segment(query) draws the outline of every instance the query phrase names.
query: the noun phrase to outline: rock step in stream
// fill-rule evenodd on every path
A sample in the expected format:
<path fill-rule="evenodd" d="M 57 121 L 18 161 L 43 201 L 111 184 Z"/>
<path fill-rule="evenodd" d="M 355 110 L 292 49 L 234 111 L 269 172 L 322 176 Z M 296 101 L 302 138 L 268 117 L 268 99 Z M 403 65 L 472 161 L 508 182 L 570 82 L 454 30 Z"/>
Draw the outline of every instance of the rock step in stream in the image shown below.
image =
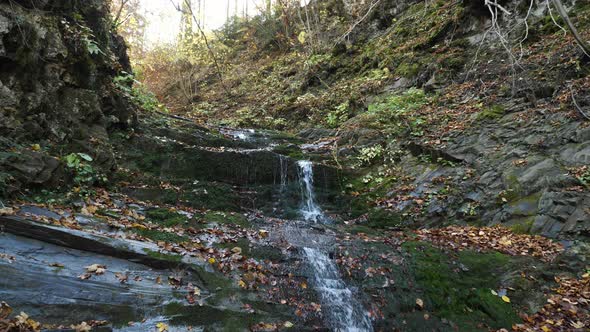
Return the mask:
<path fill-rule="evenodd" d="M 170 322 L 169 331 L 185 331 L 188 325 L 174 323 L 175 319 L 192 322 L 190 326 L 195 330 L 223 329 L 228 318 L 245 321 L 246 313 L 238 307 L 228 307 L 211 304 L 206 300 L 200 305 L 174 313 L 169 310 L 186 296 L 186 288 L 170 288 L 166 279 L 179 272 L 183 281 L 199 287 L 206 297 L 217 296 L 215 288 L 207 284 L 211 273 L 196 268 L 199 264 L 186 255 L 177 261 L 154 257 L 148 253 L 161 252 L 155 243 L 131 240 L 105 230 L 104 227 L 76 229 L 50 225 L 29 220 L 27 216 L 47 217 L 57 220 L 62 216 L 46 209 L 24 206 L 20 217 L 0 217 L 0 253 L 15 260 L 0 259 L 0 299 L 48 324 L 87 321 L 97 318 L 109 320 L 109 326 L 98 328 L 97 331 L 144 331 L 153 329 L 157 322 Z M 323 325 L 333 331 L 373 331 L 371 319 L 359 300 L 355 289 L 349 288 L 341 277 L 337 266 L 329 254 L 335 244 L 335 236 L 317 231 L 318 225 L 326 225 L 331 223 L 317 202 L 314 181 L 326 178 L 313 173 L 315 169 L 326 172 L 325 167 L 305 160 L 298 161 L 276 153 L 277 171 L 275 185 L 280 195 L 299 192 L 299 201 L 290 200 L 287 204 L 299 213 L 300 218 L 293 218 L 278 226 L 285 241 L 296 249 L 298 258 L 302 263 L 300 273 L 308 279 L 322 304 Z M 80 278 L 87 267 L 93 264 L 109 266 L 106 273 L 85 278 Z M 273 317 L 285 320 L 296 318 L 276 313 Z M 121 278 L 129 278 L 130 282 L 122 282 Z M 236 138 L 242 139 L 238 132 Z"/>
<path fill-rule="evenodd" d="M 372 325 L 368 314 L 342 279 L 335 263 L 329 256 L 327 250 L 336 239 L 326 236 L 318 239 L 308 235 L 304 228 L 292 234 L 286 233 L 286 237 L 295 236 L 298 242 L 294 245 L 302 246 L 303 258 L 309 267 L 309 274 L 311 275 L 314 288 L 319 293 L 326 316 L 328 326 L 336 331 L 373 331 Z M 329 219 L 325 216 L 315 200 L 313 181 L 313 164 L 308 161 L 298 161 L 302 197 L 301 208 L 301 215 L 308 224 L 313 223 L 328 223 Z"/>

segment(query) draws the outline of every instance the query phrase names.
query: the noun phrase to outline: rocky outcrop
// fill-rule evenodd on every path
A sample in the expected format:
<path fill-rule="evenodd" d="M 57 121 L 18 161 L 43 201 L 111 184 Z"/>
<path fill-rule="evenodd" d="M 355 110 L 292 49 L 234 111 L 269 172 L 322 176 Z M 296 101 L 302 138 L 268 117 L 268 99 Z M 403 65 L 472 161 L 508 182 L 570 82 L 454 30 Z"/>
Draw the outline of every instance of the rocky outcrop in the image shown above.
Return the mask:
<path fill-rule="evenodd" d="M 0 149 L 6 151 L 0 154 L 0 184 L 5 192 L 30 184 L 48 184 L 59 181 L 63 172 L 59 172 L 58 158 L 70 152 L 83 152 L 91 155 L 98 166 L 104 169 L 113 169 L 115 162 L 107 132 L 111 127 L 129 127 L 135 122 L 134 108 L 113 86 L 113 77 L 121 71 L 131 71 L 122 39 L 112 33 L 106 0 L 96 0 L 80 2 L 55 0 L 0 1 Z"/>

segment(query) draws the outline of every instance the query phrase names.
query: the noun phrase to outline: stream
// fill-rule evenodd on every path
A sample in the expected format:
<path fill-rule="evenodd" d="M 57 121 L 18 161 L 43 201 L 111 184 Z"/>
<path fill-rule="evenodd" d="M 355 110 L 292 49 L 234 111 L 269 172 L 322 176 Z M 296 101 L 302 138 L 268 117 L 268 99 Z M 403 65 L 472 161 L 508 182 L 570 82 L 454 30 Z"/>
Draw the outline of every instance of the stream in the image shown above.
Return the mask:
<path fill-rule="evenodd" d="M 311 223 L 329 223 L 329 219 L 324 214 L 316 202 L 313 181 L 313 164 L 309 161 L 298 161 L 298 166 L 301 191 L 301 202 L 300 213 L 306 223 L 291 229 L 292 234 L 287 233 L 287 237 L 297 240 L 296 244 L 302 249 L 303 257 L 310 271 L 312 283 L 319 295 L 326 315 L 327 325 L 337 331 L 373 331 L 369 315 L 356 298 L 354 292 L 349 289 L 341 277 L 338 268 L 335 263 L 330 257 L 328 251 L 334 241 L 334 237 L 326 236 L 320 238 L 309 235 L 307 231 Z"/>
<path fill-rule="evenodd" d="M 297 180 L 300 193 L 300 200 L 298 209 L 300 220 L 289 220 L 283 227 L 281 231 L 283 240 L 298 249 L 298 253 L 305 266 L 305 273 L 320 298 L 326 326 L 335 331 L 373 331 L 371 320 L 368 313 L 356 297 L 356 291 L 349 288 L 341 277 L 338 267 L 329 253 L 335 244 L 335 236 L 326 233 L 318 234 L 312 227 L 319 225 L 328 225 L 332 222 L 324 213 L 317 200 L 314 185 L 314 163 L 308 160 L 300 160 L 296 162 L 297 172 Z M 289 158 L 279 154 L 279 186 L 280 200 L 282 200 L 289 183 L 288 168 Z M 225 133 L 236 139 L 249 142 L 255 140 L 256 131 L 247 130 L 229 130 Z M 260 143 L 269 144 L 268 139 Z"/>
<path fill-rule="evenodd" d="M 329 200 L 324 199 L 328 179 L 335 177 L 325 165 L 300 158 L 293 158 L 270 150 L 281 141 L 267 134 L 251 130 L 228 130 L 225 134 L 231 137 L 233 143 L 244 144 L 233 151 L 224 150 L 208 153 L 207 158 L 231 155 L 227 162 L 236 163 L 235 156 L 251 161 L 244 172 L 268 181 L 264 185 L 275 194 L 264 197 L 262 204 L 268 208 L 259 218 L 259 224 L 249 229 L 234 230 L 230 216 L 237 218 L 238 214 L 218 212 L 213 214 L 217 219 L 189 236 L 193 243 L 204 243 L 209 249 L 207 255 L 216 254 L 215 259 L 231 261 L 236 254 L 226 254 L 231 250 L 249 250 L 248 242 L 239 244 L 233 238 L 252 239 L 263 229 L 268 229 L 269 238 L 254 240 L 251 247 L 271 253 L 278 252 L 279 257 L 274 256 L 273 261 L 286 262 L 282 271 L 274 270 L 277 276 L 287 276 L 286 283 L 274 288 L 286 293 L 275 302 L 277 307 L 268 307 L 268 298 L 251 296 L 250 286 L 238 288 L 216 270 L 218 265 L 210 262 L 198 250 L 175 256 L 172 243 L 163 250 L 164 241 L 150 241 L 138 236 L 133 226 L 116 226 L 117 221 L 131 219 L 143 223 L 147 213 L 155 209 L 152 202 L 126 202 L 124 196 L 111 196 L 112 203 L 107 204 L 108 214 L 96 215 L 53 210 L 49 207 L 21 206 L 17 215 L 25 220 L 0 219 L 0 294 L 0 299 L 48 324 L 97 319 L 110 323 L 103 331 L 145 331 L 155 329 L 156 324 L 167 324 L 167 332 L 186 331 L 189 326 L 194 330 L 245 330 L 266 319 L 284 324 L 298 320 L 281 306 L 292 300 L 301 304 L 322 305 L 312 311 L 310 330 L 325 328 L 334 331 L 373 331 L 372 319 L 360 299 L 360 290 L 346 284 L 333 257 L 337 242 L 332 220 Z M 260 258 L 253 260 L 247 252 L 244 258 L 236 258 L 233 266 L 274 266 L 270 259 Z M 38 223 L 33 220 L 57 221 L 67 217 L 78 224 L 73 228 Z M 90 264 L 103 264 L 107 272 L 83 276 Z M 290 288 L 288 283 L 296 279 L 312 286 Z M 229 248 L 224 249 L 220 236 L 224 236 Z M 112 224 L 105 224 L 105 215 L 110 216 Z M 262 169 L 258 162 L 270 163 L 268 167 Z M 121 214 L 132 210 L 136 217 Z M 198 286 L 199 293 L 195 294 L 192 285 Z M 250 303 L 260 309 L 250 311 Z"/>

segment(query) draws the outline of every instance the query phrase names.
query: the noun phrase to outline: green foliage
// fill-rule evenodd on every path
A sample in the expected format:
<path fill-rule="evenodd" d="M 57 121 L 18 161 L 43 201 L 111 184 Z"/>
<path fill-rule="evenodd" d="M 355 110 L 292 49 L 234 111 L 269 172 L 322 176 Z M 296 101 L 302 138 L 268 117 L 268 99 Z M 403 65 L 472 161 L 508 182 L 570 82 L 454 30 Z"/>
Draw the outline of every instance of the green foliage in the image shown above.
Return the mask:
<path fill-rule="evenodd" d="M 369 165 L 375 162 L 375 161 L 383 156 L 384 148 L 380 145 L 374 145 L 376 146 L 366 147 L 361 149 L 360 153 L 357 157 L 357 159 L 361 166 L 364 165 Z"/>
<path fill-rule="evenodd" d="M 118 76 L 114 77 L 113 82 L 118 89 L 124 93 L 139 107 L 147 111 L 153 112 L 154 111 L 169 112 L 167 108 L 162 104 L 159 101 L 155 95 L 151 92 L 142 84 L 134 79 L 133 75 L 123 71 Z"/>
<path fill-rule="evenodd" d="M 406 134 L 410 134 L 416 136 L 421 136 L 423 132 L 424 119 L 414 112 L 419 109 L 429 101 L 426 95 L 422 89 L 411 88 L 403 93 L 386 97 L 376 102 L 369 105 L 368 111 L 364 116 L 367 126 L 373 127 L 384 130 L 386 133 L 395 135 Z"/>
<path fill-rule="evenodd" d="M 348 101 L 346 102 L 341 104 L 337 106 L 335 110 L 328 113 L 326 121 L 327 125 L 331 128 L 336 128 L 338 127 L 349 118 L 349 103 Z"/>
<path fill-rule="evenodd" d="M 93 160 L 92 157 L 84 153 L 71 153 L 63 158 L 67 168 L 73 172 L 75 185 L 82 188 L 96 184 L 105 184 L 108 180 L 106 176 L 101 172 L 95 169 L 91 164 Z"/>
<path fill-rule="evenodd" d="M 577 178 L 582 184 L 586 186 L 590 186 L 590 168 L 589 166 L 584 172 L 577 176 Z"/>
<path fill-rule="evenodd" d="M 95 41 L 89 38 L 84 38 L 82 39 L 85 44 L 89 54 L 93 55 L 98 54 L 104 54 Z"/>

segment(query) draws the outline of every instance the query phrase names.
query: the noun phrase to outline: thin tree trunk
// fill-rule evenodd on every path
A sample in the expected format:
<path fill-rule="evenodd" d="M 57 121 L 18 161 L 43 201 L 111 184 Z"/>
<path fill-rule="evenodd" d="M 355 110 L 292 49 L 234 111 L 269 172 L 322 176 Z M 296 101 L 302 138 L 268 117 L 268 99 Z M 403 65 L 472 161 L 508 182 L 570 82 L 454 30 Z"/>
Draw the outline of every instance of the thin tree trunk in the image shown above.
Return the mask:
<path fill-rule="evenodd" d="M 121 5 L 113 21 L 113 27 L 117 29 L 120 24 L 120 22 L 119 21 L 123 10 L 125 6 L 129 0 L 121 0 Z"/>
<path fill-rule="evenodd" d="M 203 38 L 208 51 L 214 63 L 218 77 L 219 77 L 221 85 L 223 89 L 226 93 L 231 94 L 225 85 L 224 79 L 217 58 L 210 45 L 207 37 L 190 6 L 188 6 L 189 11 L 200 33 Z M 182 13 L 182 9 L 178 6 L 171 0 L 171 2 L 175 8 Z M 188 5 L 190 0 L 184 0 L 184 3 Z"/>

